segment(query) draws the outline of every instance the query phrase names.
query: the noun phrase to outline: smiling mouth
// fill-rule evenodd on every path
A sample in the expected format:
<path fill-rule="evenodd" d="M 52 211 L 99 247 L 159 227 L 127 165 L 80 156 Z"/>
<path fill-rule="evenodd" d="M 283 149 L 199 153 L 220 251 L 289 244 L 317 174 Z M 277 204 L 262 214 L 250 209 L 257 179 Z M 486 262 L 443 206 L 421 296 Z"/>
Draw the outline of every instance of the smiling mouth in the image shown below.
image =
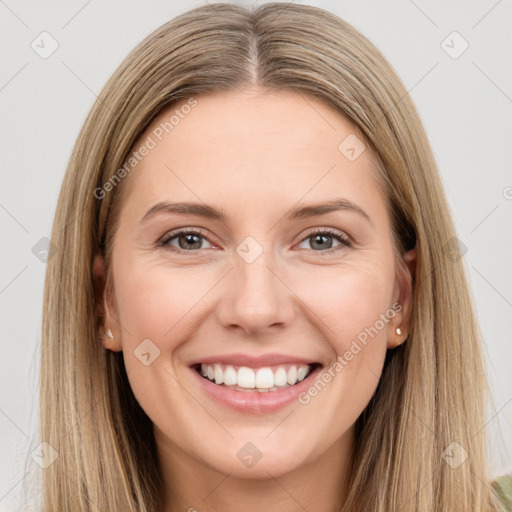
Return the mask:
<path fill-rule="evenodd" d="M 288 387 L 292 387 L 305 379 L 317 368 L 323 366 L 319 363 L 307 364 L 286 364 L 256 368 L 252 368 L 245 366 L 228 365 L 219 363 L 211 364 L 203 364 L 195 364 L 193 368 L 205 379 L 219 386 L 243 392 L 267 392 L 277 391 Z"/>

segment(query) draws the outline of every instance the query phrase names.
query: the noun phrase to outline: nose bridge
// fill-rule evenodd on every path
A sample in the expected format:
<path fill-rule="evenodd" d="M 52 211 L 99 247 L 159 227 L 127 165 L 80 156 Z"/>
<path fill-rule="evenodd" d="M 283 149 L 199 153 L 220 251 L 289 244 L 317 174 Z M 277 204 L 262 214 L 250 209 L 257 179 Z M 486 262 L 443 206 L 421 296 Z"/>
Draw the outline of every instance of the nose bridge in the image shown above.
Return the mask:
<path fill-rule="evenodd" d="M 275 275 L 277 266 L 274 252 L 269 245 L 257 240 L 253 237 L 246 237 L 236 248 L 233 258 L 233 269 L 229 274 L 227 285 L 218 308 L 218 317 L 221 323 L 226 327 L 235 325 L 244 328 L 247 332 L 254 333 L 276 324 L 284 324 L 289 322 L 293 313 L 293 306 L 290 292 L 280 279 Z"/>

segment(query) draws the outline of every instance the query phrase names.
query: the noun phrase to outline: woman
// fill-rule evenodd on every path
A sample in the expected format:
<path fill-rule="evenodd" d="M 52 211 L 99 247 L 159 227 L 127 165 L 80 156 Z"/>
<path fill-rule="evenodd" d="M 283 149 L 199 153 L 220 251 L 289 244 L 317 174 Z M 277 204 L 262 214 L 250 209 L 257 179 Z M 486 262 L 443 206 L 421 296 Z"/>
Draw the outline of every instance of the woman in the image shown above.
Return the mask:
<path fill-rule="evenodd" d="M 478 329 L 453 225 L 431 150 L 415 109 L 399 79 L 379 51 L 349 24 L 318 8 L 288 4 L 266 4 L 252 11 L 226 3 L 196 8 L 161 26 L 131 53 L 104 87 L 80 134 L 63 183 L 52 233 L 55 255 L 49 255 L 44 304 L 41 403 L 41 438 L 59 455 L 44 471 L 44 510 L 178 511 L 283 510 L 355 511 L 502 510 L 487 479 L 484 435 L 486 387 Z"/>

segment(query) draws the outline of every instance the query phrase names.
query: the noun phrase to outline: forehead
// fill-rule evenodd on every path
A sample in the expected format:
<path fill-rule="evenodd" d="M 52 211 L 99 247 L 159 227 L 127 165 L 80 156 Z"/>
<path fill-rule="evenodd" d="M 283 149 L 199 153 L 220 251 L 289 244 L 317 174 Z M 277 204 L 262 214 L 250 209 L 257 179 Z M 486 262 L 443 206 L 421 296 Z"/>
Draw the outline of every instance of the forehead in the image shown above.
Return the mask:
<path fill-rule="evenodd" d="M 149 202 L 167 199 L 216 201 L 248 208 L 248 202 L 273 198 L 273 206 L 290 205 L 302 199 L 314 201 L 329 196 L 342 195 L 358 202 L 383 201 L 374 178 L 374 160 L 370 150 L 365 146 L 354 126 L 346 117 L 324 102 L 310 95 L 289 90 L 267 91 L 244 89 L 196 96 L 192 102 L 184 100 L 167 108 L 156 117 L 134 146 L 134 151 L 145 145 L 151 148 L 140 161 L 129 178 L 131 189 L 140 202 L 144 197 Z"/>
<path fill-rule="evenodd" d="M 298 159 L 313 152 L 317 158 L 337 156 L 339 143 L 346 135 L 355 134 L 355 129 L 348 119 L 325 103 L 309 95 L 289 90 L 277 90 L 242 89 L 226 92 L 222 92 L 196 97 L 194 107 L 183 101 L 163 111 L 146 131 L 159 143 L 167 143 L 175 148 L 180 147 L 189 160 L 202 159 L 201 146 L 215 149 L 215 153 L 208 156 L 214 157 L 216 163 L 228 158 L 232 165 L 249 164 L 248 157 L 253 162 L 266 161 L 267 165 L 277 158 L 286 157 L 288 162 L 294 153 Z M 317 153 L 318 148 L 322 150 L 321 154 Z"/>

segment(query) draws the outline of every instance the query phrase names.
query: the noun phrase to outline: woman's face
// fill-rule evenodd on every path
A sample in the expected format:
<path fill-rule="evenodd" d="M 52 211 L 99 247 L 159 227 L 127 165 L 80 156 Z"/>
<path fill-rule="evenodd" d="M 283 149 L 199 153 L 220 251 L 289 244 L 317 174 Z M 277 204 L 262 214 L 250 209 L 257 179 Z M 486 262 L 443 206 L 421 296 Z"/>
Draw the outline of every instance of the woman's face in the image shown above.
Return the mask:
<path fill-rule="evenodd" d="M 169 461 L 179 460 L 248 478 L 266 478 L 297 470 L 329 452 L 342 455 L 353 443 L 354 423 L 376 390 L 386 353 L 407 337 L 410 294 L 395 269 L 390 221 L 383 196 L 373 176 L 371 156 L 346 118 L 315 98 L 290 91 L 241 90 L 195 97 L 196 103 L 181 102 L 160 114 L 133 148 L 138 151 L 137 164 L 120 186 L 127 186 L 113 249 L 114 292 L 105 326 L 113 331 L 115 339 L 104 347 L 122 351 L 130 383 L 137 400 L 153 422 L 160 456 Z M 399 325 L 403 335 L 394 332 Z"/>

